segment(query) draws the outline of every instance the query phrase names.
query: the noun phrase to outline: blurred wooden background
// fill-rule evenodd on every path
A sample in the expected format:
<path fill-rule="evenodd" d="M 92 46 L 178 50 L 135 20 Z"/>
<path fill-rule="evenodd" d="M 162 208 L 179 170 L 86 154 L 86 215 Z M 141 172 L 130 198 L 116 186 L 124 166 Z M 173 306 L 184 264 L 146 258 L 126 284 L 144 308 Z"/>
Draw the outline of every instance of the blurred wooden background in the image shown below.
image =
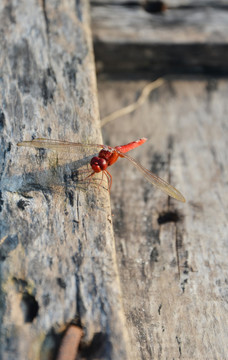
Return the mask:
<path fill-rule="evenodd" d="M 136 101 L 145 85 L 162 76 L 164 84 L 152 92 L 145 103 L 133 113 L 106 124 L 102 130 L 105 144 L 118 145 L 145 136 L 149 141 L 132 153 L 143 165 L 178 188 L 186 197 L 186 205 L 169 198 L 146 182 L 124 158 L 110 169 L 113 176 L 111 199 L 118 265 L 124 302 L 124 307 L 131 344 L 136 359 L 226 359 L 228 351 L 228 262 L 228 195 L 228 118 L 228 82 L 226 78 L 228 67 L 227 57 L 228 53 L 228 3 L 224 1 L 166 1 L 167 10 L 158 12 L 146 12 L 146 2 L 112 1 L 92 1 L 92 22 L 95 56 L 97 62 L 99 98 L 101 118 L 114 111 Z M 159 2 L 151 2 L 151 11 L 159 8 Z"/>

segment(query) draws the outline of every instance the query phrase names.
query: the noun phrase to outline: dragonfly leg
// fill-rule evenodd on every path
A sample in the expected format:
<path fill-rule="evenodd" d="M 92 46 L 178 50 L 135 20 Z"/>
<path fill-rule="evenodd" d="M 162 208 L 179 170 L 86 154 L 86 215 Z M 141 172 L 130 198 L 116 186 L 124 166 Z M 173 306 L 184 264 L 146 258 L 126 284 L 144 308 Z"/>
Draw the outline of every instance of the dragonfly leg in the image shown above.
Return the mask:
<path fill-rule="evenodd" d="M 89 169 L 80 169 L 76 171 L 76 174 L 79 176 L 81 176 L 89 174 L 86 178 L 90 176 L 91 174 L 92 173 L 93 173 L 91 168 Z"/>
<path fill-rule="evenodd" d="M 98 188 L 98 190 L 104 180 L 104 171 L 102 171 L 102 177 L 99 183 Z"/>
<path fill-rule="evenodd" d="M 84 180 L 88 179 L 91 181 L 91 178 L 97 173 L 94 171 L 93 172 L 84 178 Z M 90 178 L 90 179 L 89 179 L 89 178 Z"/>
<path fill-rule="evenodd" d="M 93 172 L 89 175 L 86 177 L 85 177 L 83 181 L 87 180 L 88 179 L 89 179 L 89 183 L 91 183 L 91 180 L 94 175 L 97 174 L 95 171 Z M 102 173 L 102 178 L 99 183 L 98 185 L 98 189 L 99 188 L 104 179 L 103 178 L 103 170 Z M 98 179 L 93 179 L 96 180 L 100 180 Z"/>
<path fill-rule="evenodd" d="M 109 187 L 109 179 L 106 173 L 106 170 L 103 170 L 102 173 L 102 177 L 99 183 L 98 188 L 99 189 L 101 185 L 104 180 L 104 174 L 105 174 L 108 180 L 108 189 Z"/>
<path fill-rule="evenodd" d="M 112 182 L 112 177 L 110 173 L 106 170 L 103 170 L 102 172 L 102 176 L 99 182 L 99 184 L 97 184 L 98 188 L 99 188 L 104 180 L 104 173 L 107 178 L 108 183 L 108 187 L 109 193 L 111 188 Z M 95 171 L 93 172 L 84 178 L 82 181 L 84 181 L 88 179 L 89 179 L 89 185 L 91 182 L 92 177 L 97 173 Z M 99 179 L 94 179 L 97 180 Z"/>
<path fill-rule="evenodd" d="M 106 170 L 104 170 L 104 172 L 107 178 L 108 182 L 108 186 L 109 194 L 111 189 L 112 183 L 112 175 Z"/>

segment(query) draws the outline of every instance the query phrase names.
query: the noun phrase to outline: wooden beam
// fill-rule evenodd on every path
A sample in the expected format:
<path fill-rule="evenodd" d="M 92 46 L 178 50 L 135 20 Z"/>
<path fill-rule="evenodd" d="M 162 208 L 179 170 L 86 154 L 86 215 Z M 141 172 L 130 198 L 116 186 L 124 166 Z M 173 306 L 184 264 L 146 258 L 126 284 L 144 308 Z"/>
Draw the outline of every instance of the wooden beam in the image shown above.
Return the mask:
<path fill-rule="evenodd" d="M 0 359 L 52 359 L 61 341 L 61 335 L 68 324 L 77 317 L 84 334 L 81 346 L 83 353 L 109 359 L 126 359 L 130 354 L 124 317 L 116 261 L 108 192 L 101 185 L 99 189 L 94 184 L 87 188 L 85 183 L 80 185 L 75 179 L 75 172 L 85 161 L 85 153 L 67 153 L 67 157 L 63 160 L 52 152 L 17 147 L 17 142 L 37 137 L 62 139 L 85 143 L 102 143 L 99 121 L 95 75 L 89 21 L 88 2 L 47 0 L 25 0 L 14 3 L 2 2 L 0 6 L 0 132 L 0 167 L 1 173 L 0 212 L 1 317 L 0 322 L 1 330 Z"/>

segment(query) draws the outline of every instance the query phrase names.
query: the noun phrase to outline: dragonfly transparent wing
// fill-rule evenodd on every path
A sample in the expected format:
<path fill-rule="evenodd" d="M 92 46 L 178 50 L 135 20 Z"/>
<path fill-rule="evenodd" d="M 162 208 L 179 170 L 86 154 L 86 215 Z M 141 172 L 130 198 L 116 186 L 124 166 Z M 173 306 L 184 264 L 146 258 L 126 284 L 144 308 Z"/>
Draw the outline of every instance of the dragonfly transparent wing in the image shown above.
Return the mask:
<path fill-rule="evenodd" d="M 79 148 L 83 149 L 90 148 L 97 149 L 106 147 L 104 145 L 96 144 L 86 144 L 70 142 L 66 141 L 56 140 L 42 138 L 38 138 L 31 141 L 24 141 L 17 144 L 19 146 L 31 147 L 49 149 L 57 151 L 65 152 L 69 152 L 72 149 Z"/>
<path fill-rule="evenodd" d="M 175 188 L 169 184 L 164 180 L 155 175 L 145 168 L 133 158 L 126 154 L 116 150 L 120 156 L 125 158 L 129 160 L 143 175 L 147 180 L 155 186 L 162 190 L 165 193 L 179 201 L 184 202 L 185 202 L 185 199 L 181 193 Z"/>

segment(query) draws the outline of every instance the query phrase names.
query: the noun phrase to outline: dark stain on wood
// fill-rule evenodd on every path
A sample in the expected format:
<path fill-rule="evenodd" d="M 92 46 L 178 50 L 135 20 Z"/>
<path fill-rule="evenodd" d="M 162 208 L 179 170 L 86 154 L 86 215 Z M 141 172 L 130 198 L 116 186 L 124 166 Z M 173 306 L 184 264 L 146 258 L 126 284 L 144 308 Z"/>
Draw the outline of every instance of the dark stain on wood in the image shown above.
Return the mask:
<path fill-rule="evenodd" d="M 170 211 L 166 211 L 168 212 L 165 212 L 159 215 L 158 219 L 157 220 L 158 224 L 161 225 L 171 222 L 173 222 L 175 223 L 181 220 L 181 219 L 180 215 L 176 212 Z"/>
<path fill-rule="evenodd" d="M 34 295 L 29 293 L 28 290 L 29 286 L 27 281 L 23 279 L 19 278 L 13 277 L 12 281 L 13 280 L 17 293 L 22 294 L 22 296 L 20 306 L 21 307 L 24 318 L 24 322 L 27 323 L 31 323 L 37 317 L 39 309 L 39 305 Z"/>
<path fill-rule="evenodd" d="M 75 220 L 71 221 L 73 222 L 73 226 L 72 231 L 74 233 L 78 231 L 79 229 L 79 221 Z"/>
<path fill-rule="evenodd" d="M 151 266 L 154 262 L 158 262 L 159 253 L 157 247 L 154 247 L 152 251 L 151 250 L 150 258 L 150 262 Z"/>
<path fill-rule="evenodd" d="M 26 288 L 27 290 L 28 283 L 27 281 L 21 278 L 12 277 L 14 278 L 12 279 L 16 288 L 17 293 L 18 292 L 22 292 L 21 293 L 25 291 Z"/>
<path fill-rule="evenodd" d="M 159 14 L 164 11 L 165 11 L 167 7 L 164 2 L 160 1 L 147 1 L 141 2 L 136 0 L 134 1 L 120 1 L 116 2 L 112 1 L 101 1 L 103 2 L 97 1 L 91 1 L 92 8 L 93 7 L 97 7 L 102 5 L 104 7 L 109 5 L 114 6 L 128 8 L 130 9 L 139 8 L 142 6 L 145 11 L 152 14 Z"/>
<path fill-rule="evenodd" d="M 48 132 L 48 135 L 51 136 L 52 128 L 50 127 L 47 128 Z"/>
<path fill-rule="evenodd" d="M 152 172 L 158 175 L 160 171 L 164 170 L 167 166 L 168 163 L 166 159 L 165 161 L 164 155 L 161 154 L 157 152 L 155 152 L 152 157 L 151 162 L 150 168 L 151 172 Z"/>
<path fill-rule="evenodd" d="M 16 24 L 16 22 L 15 15 L 13 11 L 13 7 L 12 4 L 7 4 L 4 9 L 4 14 L 6 18 L 10 18 L 9 19 L 12 24 Z"/>
<path fill-rule="evenodd" d="M 148 185 L 147 182 L 143 190 L 143 199 L 145 203 L 146 204 L 150 198 L 151 191 L 151 187 L 149 183 Z"/>
<path fill-rule="evenodd" d="M 2 192 L 0 189 L 0 211 L 1 213 L 4 203 L 4 201 L 2 197 Z"/>
<path fill-rule="evenodd" d="M 93 273 L 89 273 L 91 274 L 88 274 L 88 284 L 89 292 L 91 296 L 92 297 L 96 297 L 97 295 L 97 289 L 96 278 Z"/>
<path fill-rule="evenodd" d="M 41 93 L 43 100 L 44 105 L 47 106 L 47 104 L 52 102 L 54 99 L 55 88 L 56 80 L 54 72 L 49 67 L 46 72 L 43 76 L 43 79 L 40 85 L 41 89 Z"/>
<path fill-rule="evenodd" d="M 75 57 L 73 57 L 70 63 L 69 61 L 64 64 L 64 75 L 67 76 L 69 83 L 75 88 L 76 83 L 77 65 L 77 58 Z"/>
<path fill-rule="evenodd" d="M 112 358 L 112 345 L 107 334 L 103 332 L 97 332 L 99 333 L 95 333 L 93 338 L 90 344 L 86 345 L 82 344 L 80 351 L 80 354 L 82 358 L 86 358 L 87 360 L 91 360 L 95 358 L 98 359 L 104 359 L 111 360 Z"/>
<path fill-rule="evenodd" d="M 81 0 L 76 0 L 75 3 L 75 10 L 78 18 L 81 23 L 83 19 L 82 17 L 81 2 Z"/>
<path fill-rule="evenodd" d="M 181 287 L 183 294 L 185 292 L 185 288 L 188 281 L 188 279 L 184 279 L 181 283 Z"/>
<path fill-rule="evenodd" d="M 106 245 L 106 241 L 105 237 L 101 234 L 99 234 L 95 239 L 95 244 L 98 250 L 100 251 L 104 251 Z"/>
<path fill-rule="evenodd" d="M 70 189 L 67 193 L 67 196 L 69 200 L 70 205 L 73 207 L 74 205 L 74 192 L 71 190 Z"/>
<path fill-rule="evenodd" d="M 176 339 L 178 346 L 179 353 L 180 357 L 182 356 L 181 343 L 181 338 L 177 336 L 176 335 Z"/>
<path fill-rule="evenodd" d="M 58 285 L 61 287 L 59 288 L 66 289 L 66 282 L 60 277 L 59 276 L 56 280 Z"/>
<path fill-rule="evenodd" d="M 12 74 L 14 79 L 17 79 L 19 88 L 22 93 L 29 93 L 33 94 L 33 90 L 35 85 L 34 82 L 35 81 L 34 72 L 37 73 L 38 71 L 38 67 L 34 58 L 34 54 L 30 49 L 28 41 L 24 39 L 19 43 L 18 43 L 12 47 L 10 56 L 9 56 L 11 67 Z"/>
<path fill-rule="evenodd" d="M 144 215 L 146 216 L 145 223 L 145 230 L 144 234 L 147 240 L 147 244 L 149 245 L 154 244 L 152 245 L 159 244 L 160 244 L 159 229 L 155 229 L 152 223 L 152 220 L 150 215 Z"/>
<path fill-rule="evenodd" d="M 2 109 L 0 107 L 0 131 L 4 128 L 5 124 L 5 115 Z"/>
<path fill-rule="evenodd" d="M 183 246 L 183 241 L 182 234 L 179 232 L 177 232 L 176 241 L 176 245 L 177 249 L 181 249 Z"/>
<path fill-rule="evenodd" d="M 38 65 L 30 48 L 27 40 L 23 39 L 19 44 L 13 46 L 11 50 L 10 59 L 11 68 L 14 79 L 17 79 L 18 85 L 21 92 L 27 94 L 31 94 L 35 98 L 42 96 L 45 107 L 48 103 L 53 101 L 57 80 L 53 70 L 50 66 L 45 70 L 40 70 Z M 41 78 L 42 79 L 34 77 L 34 73 L 38 73 L 38 72 L 43 74 Z M 37 84 L 40 89 L 40 94 L 37 93 Z"/>
<path fill-rule="evenodd" d="M 163 12 L 167 9 L 167 7 L 163 1 L 145 1 L 143 5 L 143 9 L 144 8 L 146 12 L 153 14 L 159 14 Z"/>
<path fill-rule="evenodd" d="M 49 305 L 50 301 L 50 294 L 44 294 L 42 297 L 43 301 L 43 305 L 46 307 Z"/>
<path fill-rule="evenodd" d="M 77 268 L 79 268 L 83 260 L 83 258 L 81 254 L 81 251 L 80 250 L 76 253 L 74 253 L 76 254 L 72 256 L 72 260 L 74 264 L 75 264 Z M 80 239 L 78 242 L 79 249 L 83 249 L 82 248 L 82 245 Z"/>
<path fill-rule="evenodd" d="M 22 199 L 20 199 L 17 203 L 18 208 L 22 210 L 25 210 L 26 206 L 30 205 L 29 204 L 29 201 L 26 201 Z"/>
<path fill-rule="evenodd" d="M 189 271 L 188 261 L 186 260 L 184 263 L 184 268 L 183 273 L 186 275 L 188 275 Z"/>
<path fill-rule="evenodd" d="M 49 332 L 47 333 L 42 345 L 40 353 L 40 360 L 47 360 L 45 359 L 55 360 L 57 356 L 58 350 L 65 331 L 60 332 L 62 333 L 57 333 L 54 328 L 51 328 Z"/>
<path fill-rule="evenodd" d="M 0 261 L 4 261 L 7 258 L 11 251 L 12 251 L 17 248 L 19 242 L 18 240 L 18 236 L 16 235 L 9 235 L 4 239 L 3 237 L 3 239 L 0 246 Z"/>
<path fill-rule="evenodd" d="M 26 292 L 22 294 L 21 307 L 24 317 L 24 322 L 27 323 L 32 323 L 35 318 L 37 317 L 39 309 L 39 305 L 37 301 L 34 296 Z"/>

